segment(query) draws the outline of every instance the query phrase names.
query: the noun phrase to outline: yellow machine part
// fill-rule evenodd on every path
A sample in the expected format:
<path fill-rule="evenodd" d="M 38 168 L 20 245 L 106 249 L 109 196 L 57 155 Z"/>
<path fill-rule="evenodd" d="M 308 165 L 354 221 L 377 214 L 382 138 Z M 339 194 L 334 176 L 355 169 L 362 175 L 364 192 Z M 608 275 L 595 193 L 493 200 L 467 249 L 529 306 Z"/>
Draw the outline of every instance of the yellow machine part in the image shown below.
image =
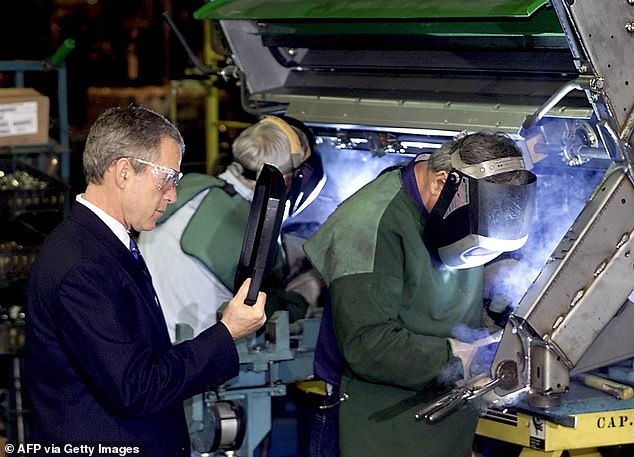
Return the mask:
<path fill-rule="evenodd" d="M 575 427 L 569 427 L 555 423 L 545 419 L 520 412 L 504 414 L 503 418 L 488 418 L 486 414 L 480 419 L 476 431 L 477 435 L 508 443 L 519 445 L 523 447 L 520 457 L 559 457 L 566 451 L 572 457 L 602 457 L 597 448 L 634 443 L 634 409 L 587 413 L 574 416 Z"/>

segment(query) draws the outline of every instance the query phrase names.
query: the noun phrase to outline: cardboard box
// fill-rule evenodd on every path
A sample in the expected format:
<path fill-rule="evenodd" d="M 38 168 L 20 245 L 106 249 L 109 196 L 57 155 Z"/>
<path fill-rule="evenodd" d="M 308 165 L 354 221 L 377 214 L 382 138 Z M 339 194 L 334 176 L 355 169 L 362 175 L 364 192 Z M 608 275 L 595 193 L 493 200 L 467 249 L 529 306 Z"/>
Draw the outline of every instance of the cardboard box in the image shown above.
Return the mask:
<path fill-rule="evenodd" d="M 47 144 L 49 140 L 49 98 L 30 88 L 0 88 L 0 146 L 35 144 Z"/>

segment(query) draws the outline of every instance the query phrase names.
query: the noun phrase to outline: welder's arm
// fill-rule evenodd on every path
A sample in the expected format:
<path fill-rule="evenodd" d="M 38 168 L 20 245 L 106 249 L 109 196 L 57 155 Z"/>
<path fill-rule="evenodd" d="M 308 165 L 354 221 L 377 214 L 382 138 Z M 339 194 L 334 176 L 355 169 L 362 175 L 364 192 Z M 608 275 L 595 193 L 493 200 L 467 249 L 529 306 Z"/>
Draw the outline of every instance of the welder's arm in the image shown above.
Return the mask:
<path fill-rule="evenodd" d="M 481 314 L 481 275 L 474 271 L 457 291 L 452 288 L 450 293 L 440 285 L 431 284 L 431 276 L 440 283 L 447 278 L 442 275 L 435 275 L 428 252 L 417 232 L 402 230 L 398 223 L 386 219 L 386 225 L 373 232 L 356 231 L 354 237 L 346 237 L 344 246 L 330 246 L 326 264 L 321 267 L 328 282 L 332 308 L 333 327 L 338 346 L 354 375 L 367 381 L 416 390 L 431 389 L 439 380 L 443 385 L 462 377 L 461 361 L 453 356 L 447 338 L 456 324 L 462 323 L 470 327 L 479 326 Z"/>
<path fill-rule="evenodd" d="M 454 359 L 446 338 L 416 334 L 408 330 L 399 319 L 397 303 L 400 303 L 402 286 L 400 278 L 388 277 L 382 274 L 364 273 L 341 277 L 332 282 L 329 289 L 332 298 L 333 322 L 338 345 L 349 367 L 359 376 L 369 381 L 419 390 L 424 389 L 430 381 L 435 380 L 443 368 Z"/>

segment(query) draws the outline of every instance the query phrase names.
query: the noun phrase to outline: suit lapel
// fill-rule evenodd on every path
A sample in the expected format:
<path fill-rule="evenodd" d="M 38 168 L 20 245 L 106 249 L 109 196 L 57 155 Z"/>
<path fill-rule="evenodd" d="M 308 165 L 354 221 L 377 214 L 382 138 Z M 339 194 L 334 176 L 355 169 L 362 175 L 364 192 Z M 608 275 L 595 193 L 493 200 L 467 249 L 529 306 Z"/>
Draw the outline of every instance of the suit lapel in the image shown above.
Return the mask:
<path fill-rule="evenodd" d="M 159 328 L 162 329 L 163 336 L 169 341 L 169 334 L 167 330 L 167 325 L 163 313 L 157 301 L 156 295 L 152 286 L 147 282 L 142 269 L 137 261 L 129 250 L 103 221 L 92 211 L 84 205 L 80 203 L 75 203 L 72 208 L 69 217 L 70 220 L 83 226 L 93 235 L 97 243 L 101 244 L 103 249 L 104 255 L 109 255 L 115 257 L 120 264 L 122 268 L 137 288 L 143 298 L 145 307 L 157 323 Z"/>

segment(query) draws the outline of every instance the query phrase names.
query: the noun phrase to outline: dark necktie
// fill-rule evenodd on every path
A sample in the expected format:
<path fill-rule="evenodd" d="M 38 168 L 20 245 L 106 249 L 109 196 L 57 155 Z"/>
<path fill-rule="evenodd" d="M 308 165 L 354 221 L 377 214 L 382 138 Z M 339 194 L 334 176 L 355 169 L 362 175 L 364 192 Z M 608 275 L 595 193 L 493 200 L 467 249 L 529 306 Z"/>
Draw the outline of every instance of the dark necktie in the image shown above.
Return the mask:
<path fill-rule="evenodd" d="M 156 292 L 153 286 L 151 276 L 149 270 L 133 237 L 131 235 L 130 240 L 129 247 L 130 251 L 139 265 L 143 273 L 144 278 L 149 290 L 153 293 L 155 302 L 158 305 L 160 305 Z"/>

